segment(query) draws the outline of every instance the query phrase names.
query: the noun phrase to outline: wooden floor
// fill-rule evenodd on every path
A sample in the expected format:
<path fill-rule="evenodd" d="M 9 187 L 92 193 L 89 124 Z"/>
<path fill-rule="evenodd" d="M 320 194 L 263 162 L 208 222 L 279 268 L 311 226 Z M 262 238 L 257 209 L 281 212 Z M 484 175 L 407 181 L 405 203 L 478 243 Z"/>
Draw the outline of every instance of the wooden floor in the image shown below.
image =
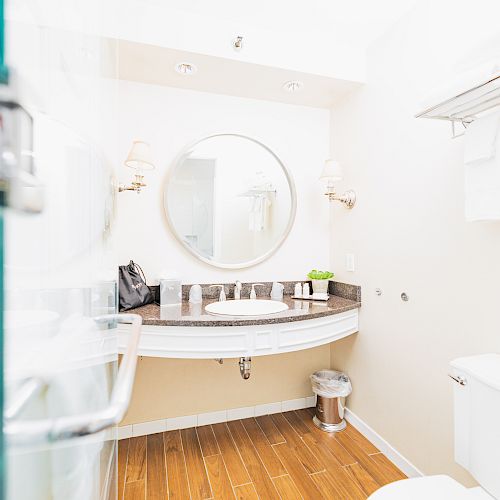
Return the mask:
<path fill-rule="evenodd" d="M 284 413 L 162 433 L 128 439 L 119 441 L 119 499 L 133 500 L 182 499 L 315 499 L 365 499 L 382 485 L 406 477 L 384 455 L 350 425 L 345 431 L 333 435 L 322 432 L 314 426 L 310 410 L 299 410 Z"/>

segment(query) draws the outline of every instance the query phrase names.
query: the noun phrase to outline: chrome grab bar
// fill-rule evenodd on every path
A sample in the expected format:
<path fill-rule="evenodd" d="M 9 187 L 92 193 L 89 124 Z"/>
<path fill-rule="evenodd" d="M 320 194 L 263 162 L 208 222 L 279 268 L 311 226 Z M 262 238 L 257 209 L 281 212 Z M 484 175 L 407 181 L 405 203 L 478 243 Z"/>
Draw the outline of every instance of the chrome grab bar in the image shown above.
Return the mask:
<path fill-rule="evenodd" d="M 4 422 L 4 433 L 9 443 L 15 446 L 30 446 L 61 441 L 73 438 L 95 434 L 119 423 L 123 418 L 128 408 L 131 398 L 137 362 L 137 352 L 142 322 L 142 318 L 135 314 L 111 314 L 97 317 L 93 319 L 99 323 L 114 322 L 132 324 L 132 331 L 127 349 L 122 358 L 110 400 L 109 406 L 101 410 L 72 416 L 65 416 L 41 420 L 9 421 Z"/>

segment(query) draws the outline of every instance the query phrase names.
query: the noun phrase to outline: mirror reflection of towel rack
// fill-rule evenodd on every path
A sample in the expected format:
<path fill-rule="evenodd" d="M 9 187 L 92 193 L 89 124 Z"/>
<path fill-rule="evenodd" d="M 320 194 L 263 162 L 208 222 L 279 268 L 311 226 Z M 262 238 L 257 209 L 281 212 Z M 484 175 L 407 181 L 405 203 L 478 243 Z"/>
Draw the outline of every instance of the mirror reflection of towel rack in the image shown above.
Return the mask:
<path fill-rule="evenodd" d="M 265 195 L 269 194 L 273 194 L 276 195 L 278 190 L 274 189 L 250 189 L 238 195 L 240 197 L 252 197 Z"/>
<path fill-rule="evenodd" d="M 483 83 L 467 90 L 457 95 L 427 109 L 416 115 L 417 118 L 425 118 L 447 120 L 451 122 L 452 132 L 452 138 L 461 137 L 465 132 L 465 130 L 469 124 L 481 115 L 491 110 L 500 105 L 500 73 Z M 463 130 L 457 132 L 457 123 L 462 126 Z"/>

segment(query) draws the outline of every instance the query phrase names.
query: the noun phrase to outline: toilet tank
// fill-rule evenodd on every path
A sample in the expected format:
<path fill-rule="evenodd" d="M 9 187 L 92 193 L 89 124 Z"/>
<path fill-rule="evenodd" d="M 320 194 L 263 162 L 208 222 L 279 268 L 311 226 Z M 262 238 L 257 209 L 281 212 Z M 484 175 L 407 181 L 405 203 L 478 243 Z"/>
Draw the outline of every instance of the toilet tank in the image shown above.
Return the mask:
<path fill-rule="evenodd" d="M 490 495 L 500 499 L 500 354 L 486 354 L 476 356 L 459 358 L 451 362 L 452 374 L 455 378 L 454 387 L 455 461 L 467 469 L 476 480 Z"/>

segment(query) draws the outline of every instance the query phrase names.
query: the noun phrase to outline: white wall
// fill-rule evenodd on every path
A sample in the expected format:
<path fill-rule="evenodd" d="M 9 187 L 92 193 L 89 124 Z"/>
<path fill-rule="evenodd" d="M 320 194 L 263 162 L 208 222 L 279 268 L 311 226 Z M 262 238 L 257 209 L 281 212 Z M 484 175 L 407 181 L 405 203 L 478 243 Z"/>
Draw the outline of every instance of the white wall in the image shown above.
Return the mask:
<path fill-rule="evenodd" d="M 119 194 L 117 219 L 114 234 L 115 253 L 121 263 L 127 263 L 131 258 L 142 266 L 149 280 L 153 281 L 164 268 L 177 269 L 183 282 L 217 282 L 238 279 L 249 281 L 278 279 L 282 280 L 303 279 L 310 268 L 327 266 L 329 257 L 328 224 L 328 206 L 321 194 L 321 187 L 318 178 L 324 160 L 329 154 L 329 111 L 304 107 L 281 104 L 120 81 L 119 90 L 119 138 L 122 155 L 125 159 L 132 140 L 139 139 L 150 141 L 157 169 L 146 173 L 147 188 L 139 195 L 129 192 Z M 203 137 L 218 132 L 230 132 L 243 134 L 259 140 L 272 149 L 290 170 L 296 184 L 298 201 L 296 220 L 290 235 L 282 246 L 269 260 L 249 269 L 226 271 L 209 266 L 197 260 L 179 245 L 169 229 L 164 216 L 162 195 L 165 175 L 175 156 L 188 144 Z M 124 166 L 119 169 L 119 180 L 129 182 L 132 171 Z"/>
<path fill-rule="evenodd" d="M 500 352 L 500 263 L 500 222 L 466 223 L 464 217 L 464 196 L 463 139 L 452 140 L 448 123 L 414 118 L 429 88 L 450 77 L 455 68 L 471 66 L 499 50 L 491 38 L 498 30 L 499 2 L 420 2 L 413 12 L 396 25 L 372 47 L 368 54 L 368 81 L 366 86 L 332 111 L 332 155 L 343 163 L 346 176 L 344 186 L 355 189 L 358 195 L 357 206 L 350 212 L 337 205 L 332 209 L 331 267 L 338 271 L 339 279 L 362 285 L 363 303 L 358 336 L 332 345 L 333 367 L 347 370 L 353 381 L 353 393 L 348 402 L 350 408 L 425 473 L 447 473 L 470 484 L 470 476 L 453 460 L 453 424 L 452 383 L 447 376 L 449 361 L 457 357 L 488 352 Z M 344 255 L 349 252 L 356 255 L 356 272 L 349 273 L 344 270 Z M 402 291 L 409 293 L 409 303 L 399 299 Z M 378 286 L 384 291 L 379 298 L 374 291 Z"/>
<path fill-rule="evenodd" d="M 175 269 L 185 283 L 216 283 L 238 279 L 249 281 L 303 279 L 312 267 L 326 267 L 329 259 L 329 218 L 327 202 L 322 195 L 318 177 L 324 160 L 329 154 L 329 111 L 127 82 L 120 82 L 119 140 L 123 159 L 133 139 L 140 138 L 151 143 L 157 169 L 146 173 L 147 188 L 139 195 L 129 192 L 119 194 L 117 217 L 114 233 L 114 255 L 122 264 L 132 259 L 140 264 L 151 282 L 163 268 Z M 200 138 L 217 132 L 231 132 L 244 134 L 259 140 L 272 149 L 289 169 L 295 180 L 298 200 L 295 224 L 287 240 L 269 260 L 249 269 L 226 271 L 209 266 L 196 259 L 177 242 L 167 226 L 163 210 L 163 182 L 169 165 L 184 146 Z M 220 370 L 209 360 L 178 360 L 146 358 L 139 364 L 132 403 L 124 423 L 131 423 L 257 404 L 308 396 L 311 392 L 308 374 L 329 365 L 330 353 L 328 345 L 314 349 L 285 355 L 258 358 L 249 384 L 240 378 L 236 360 L 228 359 Z M 120 180 L 129 182 L 132 172 L 127 167 L 118 169 Z M 286 386 L 275 374 L 287 372 Z M 218 391 L 221 387 L 234 389 Z M 165 385 L 167 380 L 176 382 Z"/>

